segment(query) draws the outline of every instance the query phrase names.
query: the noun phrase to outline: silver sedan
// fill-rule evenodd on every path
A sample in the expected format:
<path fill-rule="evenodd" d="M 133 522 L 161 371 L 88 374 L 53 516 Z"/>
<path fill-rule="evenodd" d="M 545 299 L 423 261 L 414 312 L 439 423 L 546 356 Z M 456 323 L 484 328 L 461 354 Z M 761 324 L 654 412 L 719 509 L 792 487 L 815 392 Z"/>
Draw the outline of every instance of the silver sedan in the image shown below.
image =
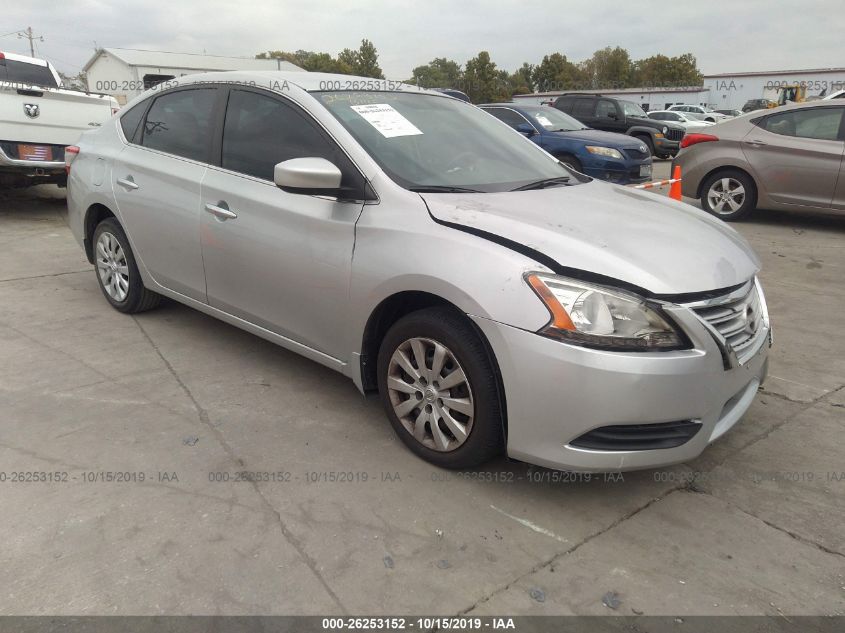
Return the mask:
<path fill-rule="evenodd" d="M 599 182 L 569 169 L 510 127 L 469 103 L 395 82 L 311 73 L 257 72 L 196 75 L 141 95 L 108 124 L 87 134 L 68 153 L 70 226 L 93 266 L 104 298 L 116 311 L 134 313 L 153 308 L 167 296 L 347 375 L 361 392 L 378 391 L 395 432 L 415 454 L 445 468 L 469 468 L 500 454 L 554 468 L 607 471 L 650 467 L 692 459 L 737 423 L 751 403 L 766 373 L 770 328 L 755 255 L 735 230 L 693 207 L 644 192 Z"/>

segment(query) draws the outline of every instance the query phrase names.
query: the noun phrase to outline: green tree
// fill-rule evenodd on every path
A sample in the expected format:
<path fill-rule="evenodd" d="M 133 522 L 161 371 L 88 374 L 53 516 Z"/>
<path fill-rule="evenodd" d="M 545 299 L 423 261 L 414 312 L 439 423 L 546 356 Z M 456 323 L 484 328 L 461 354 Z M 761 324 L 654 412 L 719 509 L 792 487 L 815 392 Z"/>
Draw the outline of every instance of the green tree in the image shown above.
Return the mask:
<path fill-rule="evenodd" d="M 436 58 L 427 64 L 419 66 L 413 69 L 412 76 L 407 82 L 425 88 L 449 88 L 460 89 L 463 74 L 461 65 L 454 61 L 443 58 Z"/>
<path fill-rule="evenodd" d="M 503 80 L 500 72 L 487 51 L 481 51 L 476 57 L 466 61 L 462 85 L 464 92 L 469 96 L 473 103 L 480 103 L 506 101 L 510 99 L 507 82 Z"/>
<path fill-rule="evenodd" d="M 347 74 L 355 74 L 368 77 L 383 78 L 383 74 L 378 64 L 378 54 L 374 45 L 368 40 L 364 39 L 358 50 L 345 49 L 338 54 L 337 59 L 328 53 L 299 50 L 293 53 L 282 51 L 269 51 L 257 54 L 255 58 L 264 59 L 281 59 L 295 64 L 308 71 Z"/>
<path fill-rule="evenodd" d="M 634 62 L 634 82 L 637 86 L 652 87 L 663 87 L 696 86 L 702 85 L 703 77 L 697 67 L 697 60 L 692 54 L 688 53 L 677 57 L 668 57 L 660 54 Z"/>
<path fill-rule="evenodd" d="M 532 75 L 533 84 L 537 91 L 542 92 L 584 89 L 586 79 L 583 72 L 563 55 L 559 53 L 544 56 L 541 63 L 533 68 Z"/>
<path fill-rule="evenodd" d="M 631 87 L 634 68 L 627 50 L 619 47 L 612 48 L 608 46 L 595 52 L 592 57 L 579 65 L 591 87 L 597 89 L 617 89 Z"/>

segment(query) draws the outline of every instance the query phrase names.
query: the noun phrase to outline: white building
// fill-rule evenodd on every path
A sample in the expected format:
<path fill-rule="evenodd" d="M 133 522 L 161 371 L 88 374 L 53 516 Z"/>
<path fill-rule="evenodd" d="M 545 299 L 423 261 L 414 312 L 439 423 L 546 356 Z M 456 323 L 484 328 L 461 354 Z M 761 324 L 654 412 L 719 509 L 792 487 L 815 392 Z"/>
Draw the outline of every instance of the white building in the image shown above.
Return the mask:
<path fill-rule="evenodd" d="M 159 83 L 192 74 L 217 71 L 250 70 L 271 70 L 302 71 L 300 67 L 286 61 L 271 59 L 242 58 L 118 48 L 104 48 L 97 51 L 82 70 L 86 73 L 88 90 L 113 96 L 123 105 L 145 90 Z"/>
<path fill-rule="evenodd" d="M 697 86 L 690 87 L 662 88 L 632 88 L 613 90 L 594 90 L 562 91 L 538 93 L 514 96 L 514 102 L 536 105 L 550 102 L 566 92 L 577 92 L 585 94 L 597 94 L 632 101 L 638 104 L 645 110 L 663 110 L 674 104 L 707 104 L 710 100 L 708 89 Z"/>
<path fill-rule="evenodd" d="M 705 88 L 709 90 L 710 105 L 716 109 L 740 109 L 748 100 L 766 98 L 775 100 L 778 86 L 801 84 L 805 85 L 807 97 L 818 96 L 845 89 L 845 68 L 827 68 L 821 69 L 729 73 L 705 75 L 703 82 Z"/>

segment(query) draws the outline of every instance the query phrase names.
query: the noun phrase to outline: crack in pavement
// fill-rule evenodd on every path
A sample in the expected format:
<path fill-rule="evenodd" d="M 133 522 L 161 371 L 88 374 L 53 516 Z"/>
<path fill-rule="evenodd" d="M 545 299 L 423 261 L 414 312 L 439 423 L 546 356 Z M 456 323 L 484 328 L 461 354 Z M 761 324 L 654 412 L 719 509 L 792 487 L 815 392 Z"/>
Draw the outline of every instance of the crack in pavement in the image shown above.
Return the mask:
<path fill-rule="evenodd" d="M 645 503 L 615 520 L 603 528 L 587 536 L 571 547 L 554 555 L 549 559 L 535 565 L 526 572 L 514 578 L 509 582 L 481 598 L 465 609 L 458 612 L 455 617 L 464 616 L 476 608 L 509 589 L 521 580 L 554 564 L 561 559 L 573 553 L 589 542 L 599 537 L 642 512 L 654 504 L 674 493 L 686 489 L 682 484 L 668 490 L 660 496 L 652 498 Z"/>
<path fill-rule="evenodd" d="M 347 615 L 348 611 L 340 599 L 321 574 L 315 560 L 309 555 L 300 541 L 289 529 L 281 515 L 265 496 L 258 485 L 258 481 L 250 480 L 249 483 L 259 498 L 266 512 L 275 517 L 277 523 L 284 538 L 294 549 L 327 593 L 337 605 L 343 614 Z M 166 367 L 185 394 L 193 404 L 201 423 L 207 427 L 210 432 L 232 461 L 240 467 L 245 467 L 245 461 L 238 456 L 223 436 L 219 429 L 210 422 L 206 409 L 201 406 L 190 389 L 181 378 L 134 314 L 132 319 Z"/>
<path fill-rule="evenodd" d="M 85 273 L 89 273 L 91 269 L 89 269 L 74 271 L 70 271 L 40 275 L 4 279 L 0 279 L 0 283 L 14 282 L 17 281 L 50 278 L 68 275 Z"/>

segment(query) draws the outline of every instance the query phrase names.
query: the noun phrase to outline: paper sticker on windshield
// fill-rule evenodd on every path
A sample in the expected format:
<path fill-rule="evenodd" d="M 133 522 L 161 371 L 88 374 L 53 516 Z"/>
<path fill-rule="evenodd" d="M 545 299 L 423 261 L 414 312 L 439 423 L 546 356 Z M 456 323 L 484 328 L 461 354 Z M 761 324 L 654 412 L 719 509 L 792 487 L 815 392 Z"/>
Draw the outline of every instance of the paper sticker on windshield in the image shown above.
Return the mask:
<path fill-rule="evenodd" d="M 388 104 L 351 105 L 351 108 L 368 122 L 386 138 L 424 134 L 400 113 Z"/>
<path fill-rule="evenodd" d="M 542 115 L 539 114 L 535 116 L 536 119 L 542 126 L 547 127 L 552 127 L 553 125 L 551 121 L 546 117 Z"/>

